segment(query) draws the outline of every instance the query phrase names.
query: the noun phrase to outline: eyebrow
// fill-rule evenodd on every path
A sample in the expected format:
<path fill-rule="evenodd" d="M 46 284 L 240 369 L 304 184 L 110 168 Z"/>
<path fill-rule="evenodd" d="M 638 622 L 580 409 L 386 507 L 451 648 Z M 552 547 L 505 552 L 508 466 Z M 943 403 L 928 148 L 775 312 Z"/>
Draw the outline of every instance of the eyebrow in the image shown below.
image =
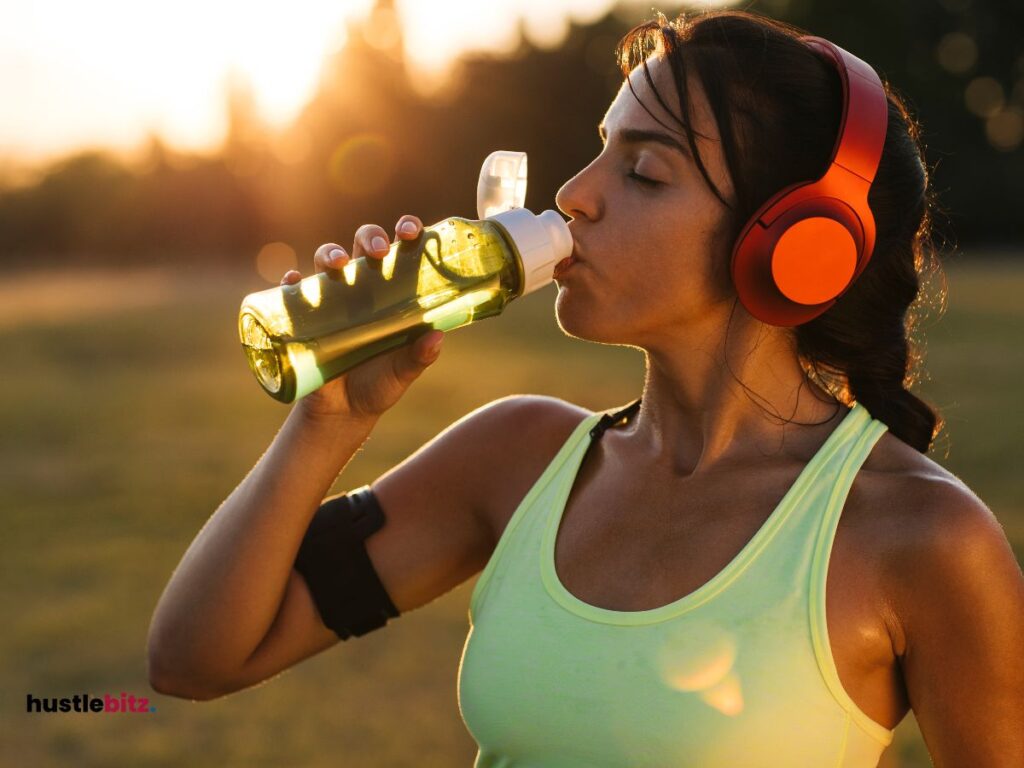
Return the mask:
<path fill-rule="evenodd" d="M 651 142 L 660 144 L 675 150 L 688 158 L 692 155 L 683 144 L 673 137 L 665 133 L 654 131 L 638 129 L 623 129 L 617 134 L 624 143 L 634 144 L 638 143 Z M 598 132 L 602 142 L 607 142 L 607 132 L 603 122 L 598 125 Z"/>

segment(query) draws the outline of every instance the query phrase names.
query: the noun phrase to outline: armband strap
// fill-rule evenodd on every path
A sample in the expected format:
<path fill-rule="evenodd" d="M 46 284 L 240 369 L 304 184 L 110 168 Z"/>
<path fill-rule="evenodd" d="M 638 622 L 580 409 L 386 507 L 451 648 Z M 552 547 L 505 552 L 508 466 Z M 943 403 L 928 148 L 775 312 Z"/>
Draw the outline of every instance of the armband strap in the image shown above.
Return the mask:
<path fill-rule="evenodd" d="M 338 496 L 330 497 L 321 503 L 306 532 L 295 562 L 295 568 L 305 579 L 323 623 L 343 640 L 353 636 L 361 636 L 385 625 L 389 618 L 399 617 L 399 613 L 382 584 L 366 551 L 364 540 L 386 523 L 384 514 L 374 493 L 368 485 Z"/>

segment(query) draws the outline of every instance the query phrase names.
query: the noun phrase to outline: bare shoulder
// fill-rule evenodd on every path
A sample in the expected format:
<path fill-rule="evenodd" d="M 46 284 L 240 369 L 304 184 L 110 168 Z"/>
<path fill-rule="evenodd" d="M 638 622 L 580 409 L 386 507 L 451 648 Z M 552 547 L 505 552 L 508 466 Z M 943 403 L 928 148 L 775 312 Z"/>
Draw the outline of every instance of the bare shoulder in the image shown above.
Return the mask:
<path fill-rule="evenodd" d="M 594 412 L 556 397 L 540 395 L 513 395 L 494 401 L 474 413 L 471 443 L 485 459 L 478 500 L 479 508 L 491 525 L 495 542 L 499 539 L 505 525 L 517 506 L 578 425 Z"/>
<path fill-rule="evenodd" d="M 919 547 L 936 536 L 943 536 L 964 526 L 990 527 L 998 524 L 993 513 L 964 481 L 944 467 L 887 432 L 882 437 L 863 466 L 864 490 L 874 503 L 870 505 L 876 519 L 887 518 L 898 524 L 903 533 L 896 541 L 902 547 Z"/>
<path fill-rule="evenodd" d="M 963 480 L 933 460 L 889 433 L 884 433 L 864 464 L 854 483 L 845 513 L 850 512 L 851 525 L 861 527 L 875 540 L 879 552 L 899 562 L 905 562 L 910 553 L 920 551 L 943 537 L 960 535 L 972 528 L 980 531 L 1002 529 L 992 512 Z"/>
<path fill-rule="evenodd" d="M 581 421 L 594 413 L 586 409 L 556 397 L 541 395 L 526 394 L 508 396 L 487 403 L 463 417 L 450 428 L 457 428 L 469 450 L 479 455 L 500 458 L 504 464 L 511 459 L 528 460 L 531 452 L 543 452 L 554 444 L 561 445 Z"/>
<path fill-rule="evenodd" d="M 553 397 L 515 396 L 489 402 L 457 420 L 370 484 L 387 518 L 387 524 L 367 538 L 367 552 L 394 604 L 404 613 L 429 602 L 479 571 L 489 558 L 500 535 L 498 515 L 524 487 L 529 488 L 531 472 L 539 471 L 588 412 Z"/>
<path fill-rule="evenodd" d="M 383 507 L 395 516 L 400 509 L 419 509 L 425 504 L 444 500 L 443 507 L 452 518 L 446 524 L 475 529 L 483 547 L 483 539 L 500 537 L 502 515 L 510 500 L 527 493 L 533 478 L 541 472 L 578 424 L 592 412 L 555 397 L 535 395 L 513 395 L 486 403 L 455 421 L 402 462 L 378 478 L 372 486 Z"/>
<path fill-rule="evenodd" d="M 857 531 L 856 539 L 882 572 L 886 599 L 898 627 L 893 638 L 896 651 L 903 652 L 914 623 L 921 625 L 924 613 L 941 614 L 950 599 L 949 589 L 1004 590 L 1015 587 L 1021 573 L 1004 530 L 993 512 L 961 478 L 887 432 L 879 441 L 851 489 L 849 508 L 844 513 L 851 512 L 851 528 Z M 936 589 L 938 584 L 946 584 L 950 588 Z"/>
<path fill-rule="evenodd" d="M 1024 658 L 1019 651 L 1024 644 L 1024 576 L 1003 528 L 990 508 L 960 479 L 925 456 L 894 447 L 878 451 L 882 465 L 866 475 L 882 494 L 888 487 L 891 500 L 876 498 L 876 517 L 886 523 L 889 534 L 880 571 L 884 577 L 885 595 L 896 630 L 892 637 L 904 684 L 923 736 L 937 765 L 1022 765 L 1024 745 L 1020 738 L 1020 724 L 1024 718 Z"/>

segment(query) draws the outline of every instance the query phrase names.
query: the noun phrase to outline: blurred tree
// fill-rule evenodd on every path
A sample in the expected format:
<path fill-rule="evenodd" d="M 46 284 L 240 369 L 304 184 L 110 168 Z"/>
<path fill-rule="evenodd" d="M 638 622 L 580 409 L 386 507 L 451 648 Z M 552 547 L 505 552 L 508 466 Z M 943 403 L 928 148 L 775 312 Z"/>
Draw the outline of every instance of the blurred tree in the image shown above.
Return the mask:
<path fill-rule="evenodd" d="M 952 236 L 964 244 L 1020 243 L 1024 238 L 1024 218 L 1018 215 L 1013 201 L 1024 199 L 1024 21 L 1024 5 L 1018 0 L 902 0 L 898 4 L 881 0 L 861 0 L 856 4 L 837 5 L 811 0 L 764 0 L 761 7 L 770 15 L 802 27 L 842 45 L 870 63 L 910 101 L 922 125 L 928 163 L 934 167 L 934 182 L 948 215 Z M 979 80 L 991 88 L 971 105 L 970 95 Z"/>
<path fill-rule="evenodd" d="M 475 216 L 475 180 L 481 162 L 492 149 L 520 149 L 530 153 L 530 208 L 552 208 L 555 190 L 601 151 L 595 127 L 621 82 L 613 54 L 616 41 L 627 28 L 654 16 L 650 8 L 627 3 L 588 25 L 571 23 L 564 44 L 551 50 L 533 44 L 520 23 L 518 48 L 508 56 L 471 55 L 458 62 L 447 87 L 431 97 L 422 96 L 414 86 L 392 0 L 380 0 L 365 20 L 350 24 L 347 44 L 325 64 L 319 89 L 291 126 L 275 135 L 260 123 L 249 86 L 235 75 L 228 80 L 225 101 L 229 127 L 219 151 L 205 157 L 177 154 L 153 138 L 146 159 L 131 168 L 100 152 L 82 152 L 48 166 L 33 184 L 0 188 L 0 260 L 58 253 L 69 259 L 218 258 L 252 262 L 262 244 L 281 240 L 300 253 L 300 268 L 309 271 L 313 247 L 330 239 L 349 246 L 357 225 L 372 221 L 390 229 L 399 215 L 413 212 L 429 223 L 450 215 Z M 840 6 L 815 0 L 761 0 L 748 7 L 830 38 L 873 64 L 910 102 L 920 120 L 934 181 L 950 220 L 949 238 L 961 244 L 1021 243 L 1024 229 L 1015 201 L 1024 198 L 1024 73 L 1024 7 L 1016 0 L 906 0 L 897 4 L 875 0 Z M 680 8 L 661 6 L 670 17 Z"/>
<path fill-rule="evenodd" d="M 122 217 L 134 183 L 134 176 L 118 162 L 107 154 L 99 151 L 87 151 L 73 155 L 51 165 L 36 184 L 5 192 L 0 205 L 0 231 L 5 251 L 65 253 L 88 259 L 97 258 L 107 242 L 107 229 L 113 221 Z"/>

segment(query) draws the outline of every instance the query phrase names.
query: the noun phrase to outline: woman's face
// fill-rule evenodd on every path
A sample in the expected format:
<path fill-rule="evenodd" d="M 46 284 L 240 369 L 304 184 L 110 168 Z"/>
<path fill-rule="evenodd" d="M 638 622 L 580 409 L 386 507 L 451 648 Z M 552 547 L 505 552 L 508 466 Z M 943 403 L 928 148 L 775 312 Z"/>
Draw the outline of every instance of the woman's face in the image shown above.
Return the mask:
<path fill-rule="evenodd" d="M 677 129 L 681 113 L 670 69 L 664 60 L 654 55 L 647 62 L 659 93 L 676 117 L 667 116 L 648 85 L 641 66 L 629 76 L 638 97 L 659 119 L 652 118 L 624 83 L 604 116 L 601 129 L 605 143 L 600 155 L 559 189 L 555 203 L 569 217 L 579 261 L 558 279 L 556 313 L 561 329 L 572 336 L 593 341 L 649 347 L 691 329 L 706 329 L 731 309 L 734 295 L 727 265 L 732 246 L 721 235 L 728 211 L 709 188 L 690 155 L 685 134 Z M 689 81 L 693 127 L 707 138 L 696 137 L 708 173 L 731 204 L 733 192 L 718 139 L 719 134 L 699 83 L 693 76 Z M 657 182 L 653 185 L 636 178 L 635 174 Z"/>

